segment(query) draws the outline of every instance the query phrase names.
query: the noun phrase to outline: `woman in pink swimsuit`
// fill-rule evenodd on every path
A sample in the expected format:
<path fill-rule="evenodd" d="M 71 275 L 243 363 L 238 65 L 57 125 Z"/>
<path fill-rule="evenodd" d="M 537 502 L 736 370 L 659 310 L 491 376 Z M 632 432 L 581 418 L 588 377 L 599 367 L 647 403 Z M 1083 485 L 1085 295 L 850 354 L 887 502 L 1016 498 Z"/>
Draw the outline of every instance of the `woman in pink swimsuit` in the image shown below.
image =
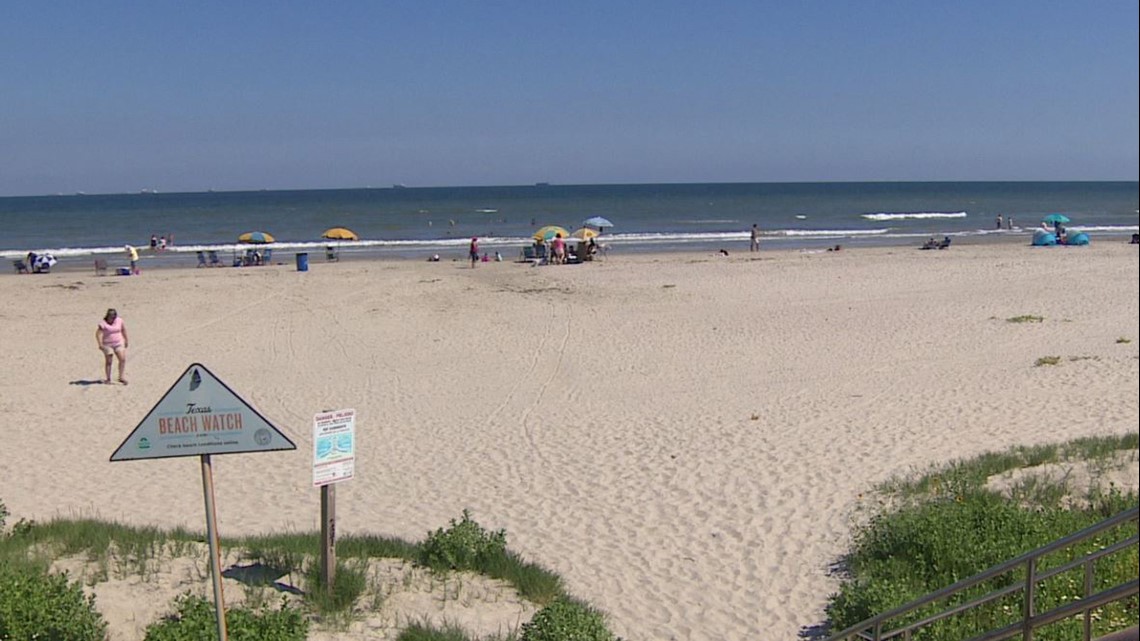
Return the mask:
<path fill-rule="evenodd" d="M 126 351 L 129 345 L 129 339 L 123 319 L 118 316 L 116 309 L 108 309 L 104 318 L 99 322 L 96 332 L 97 345 L 105 357 L 105 377 L 103 382 L 107 384 L 111 383 L 112 360 L 117 357 L 118 361 L 118 381 L 125 385 L 128 383 L 125 377 Z"/>

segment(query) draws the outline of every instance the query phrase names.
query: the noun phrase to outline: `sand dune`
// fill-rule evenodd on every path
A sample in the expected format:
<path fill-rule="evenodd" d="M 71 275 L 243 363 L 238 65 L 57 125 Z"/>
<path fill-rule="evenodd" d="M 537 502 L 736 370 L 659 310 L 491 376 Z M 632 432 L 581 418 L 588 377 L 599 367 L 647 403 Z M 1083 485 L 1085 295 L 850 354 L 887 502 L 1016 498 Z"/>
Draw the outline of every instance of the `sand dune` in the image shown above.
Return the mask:
<path fill-rule="evenodd" d="M 616 255 L 592 264 L 559 267 L 390 261 L 313 264 L 306 274 L 285 265 L 240 269 L 152 270 L 139 277 L 100 277 L 75 273 L 0 278 L 5 300 L 0 409 L 6 418 L 0 457 L 0 496 L 17 519 L 90 514 L 131 523 L 202 528 L 202 499 L 196 458 L 110 464 L 109 455 L 192 362 L 203 363 L 299 444 L 297 452 L 217 457 L 219 527 L 224 535 L 318 528 L 318 492 L 311 487 L 311 421 L 321 409 L 352 407 L 358 411 L 358 477 L 338 488 L 340 529 L 419 539 L 469 507 L 480 524 L 507 530 L 509 547 L 565 576 L 570 590 L 610 613 L 612 630 L 628 639 L 789 639 L 823 621 L 822 607 L 837 584 L 827 569 L 845 549 L 860 493 L 898 472 L 1006 447 L 1133 431 L 1138 419 L 1138 262 L 1136 248 L 1122 244 L 1046 249 L 990 244 L 930 253 L 898 248 L 819 253 Z M 96 322 L 111 305 L 126 319 L 132 341 L 128 386 L 88 384 L 101 378 L 101 356 L 93 342 Z M 1008 323 L 1021 314 L 1041 316 L 1040 323 Z M 1055 366 L 1034 366 L 1045 355 L 1062 358 Z"/>

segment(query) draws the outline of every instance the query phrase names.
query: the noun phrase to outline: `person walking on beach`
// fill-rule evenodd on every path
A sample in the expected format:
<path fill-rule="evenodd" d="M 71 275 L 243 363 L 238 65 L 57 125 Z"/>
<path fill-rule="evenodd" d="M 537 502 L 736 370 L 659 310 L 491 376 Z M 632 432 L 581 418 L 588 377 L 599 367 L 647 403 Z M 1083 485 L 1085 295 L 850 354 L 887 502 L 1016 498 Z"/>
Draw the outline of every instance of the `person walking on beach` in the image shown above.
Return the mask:
<path fill-rule="evenodd" d="M 1013 230 L 1014 226 L 1014 219 L 1012 215 L 1007 216 L 1007 230 Z"/>
<path fill-rule="evenodd" d="M 750 240 L 750 252 L 755 252 L 759 251 L 760 241 L 759 229 L 757 224 L 753 224 L 751 229 Z"/>
<path fill-rule="evenodd" d="M 469 257 L 471 264 L 471 268 L 475 268 L 480 259 L 478 247 L 478 237 L 472 237 L 469 246 Z"/>
<path fill-rule="evenodd" d="M 109 308 L 97 327 L 96 336 L 97 345 L 104 355 L 104 384 L 111 384 L 112 360 L 118 358 L 118 381 L 125 385 L 128 383 L 125 377 L 126 351 L 129 345 L 129 339 L 123 319 L 117 315 L 117 310 Z"/>
<path fill-rule="evenodd" d="M 996 229 L 1000 231 L 1003 227 L 1003 218 L 1002 216 L 999 212 L 996 217 Z"/>

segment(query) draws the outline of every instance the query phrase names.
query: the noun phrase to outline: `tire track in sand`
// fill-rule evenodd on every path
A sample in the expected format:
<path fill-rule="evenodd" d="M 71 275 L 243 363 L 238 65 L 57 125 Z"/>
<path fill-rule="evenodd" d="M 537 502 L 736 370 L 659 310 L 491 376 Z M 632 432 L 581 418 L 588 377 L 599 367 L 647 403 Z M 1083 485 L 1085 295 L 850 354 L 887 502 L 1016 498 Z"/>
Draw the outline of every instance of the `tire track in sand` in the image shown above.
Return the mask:
<path fill-rule="evenodd" d="M 551 312 L 548 316 L 551 320 L 547 325 L 537 348 L 532 351 L 530 362 L 524 373 L 517 377 L 510 390 L 499 405 L 487 415 L 483 425 L 489 428 L 503 413 L 515 398 L 522 395 L 521 390 L 540 376 L 541 381 L 533 392 L 530 402 L 521 412 L 519 421 L 523 436 L 530 450 L 542 461 L 547 460 L 535 436 L 536 422 L 531 418 L 542 406 L 548 390 L 561 368 L 564 361 L 572 323 L 572 311 L 567 307 L 555 305 L 552 301 L 549 305 Z M 548 354 L 551 342 L 557 342 L 553 355 Z M 560 321 L 557 317 L 561 310 L 565 310 L 565 318 Z M 561 337 L 555 335 L 561 324 Z M 546 376 L 538 375 L 539 371 L 546 371 Z M 544 364 L 550 365 L 544 370 L 541 369 Z"/>

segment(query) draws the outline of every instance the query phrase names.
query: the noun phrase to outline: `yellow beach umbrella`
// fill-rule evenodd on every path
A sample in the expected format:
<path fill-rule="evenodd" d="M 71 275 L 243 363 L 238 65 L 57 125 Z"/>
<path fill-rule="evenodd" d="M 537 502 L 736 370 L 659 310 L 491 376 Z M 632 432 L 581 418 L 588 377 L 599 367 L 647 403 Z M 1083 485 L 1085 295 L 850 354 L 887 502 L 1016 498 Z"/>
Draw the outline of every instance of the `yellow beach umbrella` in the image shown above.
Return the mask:
<path fill-rule="evenodd" d="M 599 231 L 584 227 L 574 231 L 571 235 L 571 238 L 584 241 L 589 240 L 598 236 Z"/>
<path fill-rule="evenodd" d="M 322 233 L 321 238 L 333 240 L 344 240 L 355 241 L 360 239 L 357 234 L 351 230 L 341 227 L 335 227 L 327 230 Z"/>
<path fill-rule="evenodd" d="M 549 225 L 541 228 L 534 233 L 533 238 L 537 241 L 549 241 L 559 234 L 565 239 L 569 238 L 570 234 L 565 228 L 555 225 Z"/>

